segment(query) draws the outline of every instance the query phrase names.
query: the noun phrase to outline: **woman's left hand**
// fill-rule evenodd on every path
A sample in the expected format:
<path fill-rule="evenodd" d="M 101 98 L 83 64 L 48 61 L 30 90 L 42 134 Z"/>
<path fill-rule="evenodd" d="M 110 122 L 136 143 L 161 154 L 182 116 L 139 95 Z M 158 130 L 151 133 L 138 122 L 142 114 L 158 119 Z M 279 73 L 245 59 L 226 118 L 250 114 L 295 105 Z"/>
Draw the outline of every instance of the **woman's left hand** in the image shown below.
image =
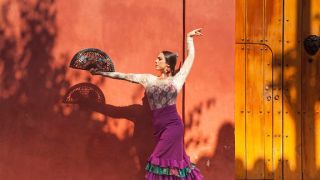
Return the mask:
<path fill-rule="evenodd" d="M 196 36 L 200 36 L 204 34 L 201 33 L 202 28 L 197 28 L 199 29 L 195 29 L 191 31 L 186 35 L 190 37 Z"/>

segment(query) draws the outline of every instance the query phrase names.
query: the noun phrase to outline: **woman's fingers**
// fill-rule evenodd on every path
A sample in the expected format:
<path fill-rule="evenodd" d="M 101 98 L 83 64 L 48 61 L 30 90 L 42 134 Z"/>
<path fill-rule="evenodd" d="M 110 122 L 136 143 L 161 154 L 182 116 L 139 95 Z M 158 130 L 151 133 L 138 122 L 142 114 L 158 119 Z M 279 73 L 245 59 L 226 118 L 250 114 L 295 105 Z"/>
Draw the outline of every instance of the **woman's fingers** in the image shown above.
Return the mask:
<path fill-rule="evenodd" d="M 203 35 L 201 32 L 202 28 L 198 28 L 197 30 L 196 28 L 196 33 L 199 35 Z"/>
<path fill-rule="evenodd" d="M 204 34 L 201 33 L 202 28 L 198 28 L 193 30 L 189 33 L 188 34 L 192 36 L 197 35 L 199 36 Z"/>
<path fill-rule="evenodd" d="M 200 32 L 196 32 L 196 35 L 204 35 Z"/>
<path fill-rule="evenodd" d="M 89 71 L 91 74 L 96 74 L 97 73 L 97 69 L 93 68 L 90 68 Z"/>

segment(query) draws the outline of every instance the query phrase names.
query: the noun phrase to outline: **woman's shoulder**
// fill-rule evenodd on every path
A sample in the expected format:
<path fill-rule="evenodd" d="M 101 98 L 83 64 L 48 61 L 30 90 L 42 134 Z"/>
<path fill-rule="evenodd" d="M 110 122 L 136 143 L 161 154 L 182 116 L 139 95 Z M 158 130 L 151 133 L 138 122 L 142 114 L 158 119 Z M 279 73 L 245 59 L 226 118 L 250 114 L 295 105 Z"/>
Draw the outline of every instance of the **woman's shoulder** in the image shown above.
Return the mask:
<path fill-rule="evenodd" d="M 146 79 L 151 80 L 156 80 L 157 78 L 158 77 L 152 74 L 145 74 Z"/>
<path fill-rule="evenodd" d="M 152 74 L 142 74 L 144 75 L 145 85 L 145 86 L 149 86 L 150 84 L 154 84 L 156 82 L 157 78 L 158 77 Z"/>

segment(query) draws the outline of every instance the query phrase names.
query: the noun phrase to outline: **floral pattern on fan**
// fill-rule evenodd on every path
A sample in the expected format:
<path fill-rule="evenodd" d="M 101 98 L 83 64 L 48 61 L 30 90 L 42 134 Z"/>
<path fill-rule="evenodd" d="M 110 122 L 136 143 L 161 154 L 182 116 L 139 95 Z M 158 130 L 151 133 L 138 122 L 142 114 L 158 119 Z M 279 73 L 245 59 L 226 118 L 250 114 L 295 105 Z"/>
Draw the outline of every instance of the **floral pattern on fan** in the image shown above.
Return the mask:
<path fill-rule="evenodd" d="M 105 97 L 102 91 L 96 85 L 89 83 L 79 83 L 69 88 L 69 89 L 63 98 L 62 102 L 64 103 L 71 104 L 83 104 L 100 103 L 105 104 Z"/>
<path fill-rule="evenodd" d="M 113 63 L 111 59 L 106 53 L 99 49 L 93 48 L 87 48 L 82 50 L 81 50 L 74 55 L 70 63 L 70 67 L 73 68 L 77 69 L 88 70 L 92 68 L 96 69 L 100 71 L 109 72 L 114 72 L 115 68 Z"/>

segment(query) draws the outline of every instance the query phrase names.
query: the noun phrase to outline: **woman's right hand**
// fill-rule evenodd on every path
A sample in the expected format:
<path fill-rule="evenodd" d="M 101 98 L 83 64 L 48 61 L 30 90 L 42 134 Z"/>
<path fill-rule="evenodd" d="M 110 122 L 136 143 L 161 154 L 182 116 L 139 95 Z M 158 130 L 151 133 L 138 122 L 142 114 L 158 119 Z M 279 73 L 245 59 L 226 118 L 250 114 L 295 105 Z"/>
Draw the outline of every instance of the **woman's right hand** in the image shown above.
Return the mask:
<path fill-rule="evenodd" d="M 96 68 L 90 68 L 89 71 L 92 75 L 96 75 L 100 73 L 99 72 Z"/>

